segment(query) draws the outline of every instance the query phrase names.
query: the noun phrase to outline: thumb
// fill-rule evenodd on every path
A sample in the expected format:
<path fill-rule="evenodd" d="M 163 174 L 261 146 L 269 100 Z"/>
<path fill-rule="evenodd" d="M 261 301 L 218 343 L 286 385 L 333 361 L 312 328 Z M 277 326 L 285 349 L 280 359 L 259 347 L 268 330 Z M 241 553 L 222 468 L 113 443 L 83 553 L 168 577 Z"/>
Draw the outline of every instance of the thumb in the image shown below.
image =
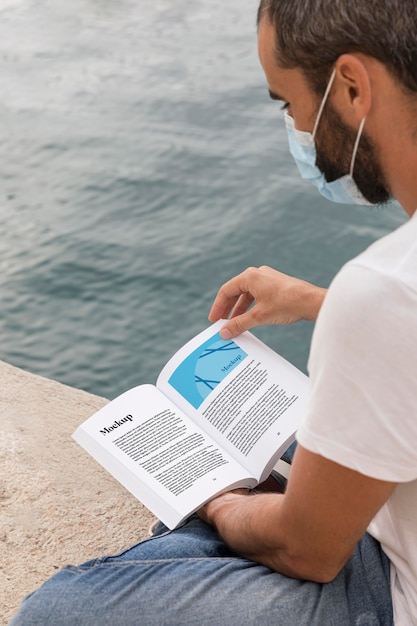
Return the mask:
<path fill-rule="evenodd" d="M 257 325 L 255 324 L 250 313 L 245 313 L 229 320 L 224 324 L 220 331 L 220 335 L 223 339 L 227 340 L 236 337 L 247 330 Z"/>

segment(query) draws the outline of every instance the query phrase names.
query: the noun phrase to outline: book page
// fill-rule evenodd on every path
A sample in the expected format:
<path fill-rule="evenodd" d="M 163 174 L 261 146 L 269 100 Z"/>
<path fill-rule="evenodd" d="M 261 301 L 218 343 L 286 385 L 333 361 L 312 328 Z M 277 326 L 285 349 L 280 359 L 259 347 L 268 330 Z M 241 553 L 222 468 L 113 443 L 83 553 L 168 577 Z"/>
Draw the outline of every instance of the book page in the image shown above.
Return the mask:
<path fill-rule="evenodd" d="M 218 322 L 180 349 L 164 368 L 158 379 L 157 386 L 226 449 L 259 480 L 265 479 L 278 459 L 294 439 L 295 433 L 305 411 L 308 395 L 308 377 L 250 333 L 244 333 L 236 339 L 227 341 L 220 338 L 219 331 L 224 322 Z"/>
<path fill-rule="evenodd" d="M 252 487 L 257 482 L 225 452 L 205 433 L 166 398 L 153 385 L 144 385 L 132 389 L 115 399 L 81 425 L 73 436 L 85 449 L 148 508 L 168 526 L 172 528 L 214 495 L 236 484 Z"/>

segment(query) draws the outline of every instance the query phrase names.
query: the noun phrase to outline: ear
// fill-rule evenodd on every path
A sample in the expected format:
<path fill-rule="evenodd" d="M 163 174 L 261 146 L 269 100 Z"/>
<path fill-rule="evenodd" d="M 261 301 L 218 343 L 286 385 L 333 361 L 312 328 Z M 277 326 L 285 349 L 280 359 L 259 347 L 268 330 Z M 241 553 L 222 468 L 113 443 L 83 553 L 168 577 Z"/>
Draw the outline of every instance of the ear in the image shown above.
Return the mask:
<path fill-rule="evenodd" d="M 353 122 L 354 119 L 360 122 L 368 113 L 371 107 L 372 101 L 372 95 L 370 78 L 367 66 L 358 55 L 354 54 L 342 54 L 335 63 L 336 75 L 334 84 L 336 88 L 335 93 L 335 101 L 347 117 L 348 115 Z"/>

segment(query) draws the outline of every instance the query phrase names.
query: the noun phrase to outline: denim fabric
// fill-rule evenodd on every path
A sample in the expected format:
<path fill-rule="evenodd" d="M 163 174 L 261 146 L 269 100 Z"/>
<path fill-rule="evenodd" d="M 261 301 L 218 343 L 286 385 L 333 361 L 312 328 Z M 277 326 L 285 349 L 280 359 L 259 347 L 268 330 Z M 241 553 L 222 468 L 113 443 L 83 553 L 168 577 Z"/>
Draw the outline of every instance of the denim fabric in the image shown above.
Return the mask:
<path fill-rule="evenodd" d="M 389 574 L 389 561 L 377 541 L 368 535 L 363 536 L 350 560 L 334 581 L 324 584 L 295 580 L 276 573 L 265 567 L 239 557 L 226 546 L 215 531 L 194 515 L 183 527 L 171 532 L 160 522 L 153 537 L 114 556 L 97 559 L 76 567 L 69 565 L 23 601 L 21 608 L 9 626 L 211 626 L 393 626 Z M 294 443 L 283 457 L 291 463 L 296 447 Z"/>
<path fill-rule="evenodd" d="M 392 612 L 389 583 L 389 562 L 376 541 L 368 535 L 363 536 L 350 560 L 334 581 L 324 584 L 301 581 L 283 576 L 253 562 L 240 558 L 228 549 L 214 530 L 194 516 L 184 526 L 174 531 L 168 531 L 160 524 L 154 537 L 132 547 L 118 555 L 94 560 L 77 567 L 68 566 L 46 582 L 41 588 L 26 598 L 10 626 L 112 626 L 235 625 L 360 626 L 392 626 Z"/>

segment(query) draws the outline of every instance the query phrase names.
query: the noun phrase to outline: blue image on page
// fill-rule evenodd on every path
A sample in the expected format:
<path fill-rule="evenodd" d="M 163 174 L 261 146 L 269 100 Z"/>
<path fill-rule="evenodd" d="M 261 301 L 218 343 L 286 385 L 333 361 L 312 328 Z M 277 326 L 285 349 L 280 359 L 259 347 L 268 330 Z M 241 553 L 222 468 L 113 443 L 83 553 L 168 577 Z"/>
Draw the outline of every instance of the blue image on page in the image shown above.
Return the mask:
<path fill-rule="evenodd" d="M 248 355 L 234 342 L 229 340 L 223 340 L 218 332 L 185 359 L 174 372 L 169 379 L 169 384 L 191 404 L 197 410 L 204 400 L 224 379 L 227 375 L 243 362 Z"/>

